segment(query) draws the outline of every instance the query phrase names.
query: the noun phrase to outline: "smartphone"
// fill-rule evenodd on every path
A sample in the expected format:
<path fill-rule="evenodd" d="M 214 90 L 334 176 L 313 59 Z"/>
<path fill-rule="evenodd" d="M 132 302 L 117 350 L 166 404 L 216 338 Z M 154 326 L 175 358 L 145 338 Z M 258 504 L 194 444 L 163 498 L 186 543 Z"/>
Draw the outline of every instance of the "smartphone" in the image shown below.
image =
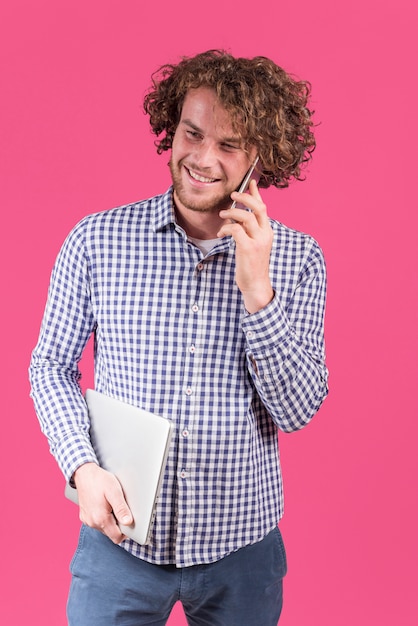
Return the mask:
<path fill-rule="evenodd" d="M 240 186 L 237 191 L 240 193 L 244 193 L 248 188 L 251 180 L 254 179 L 258 182 L 260 175 L 255 169 L 259 159 L 258 155 L 247 172 Z M 233 201 L 233 202 L 230 208 L 241 208 L 239 209 L 250 210 L 246 206 L 239 202 Z"/>

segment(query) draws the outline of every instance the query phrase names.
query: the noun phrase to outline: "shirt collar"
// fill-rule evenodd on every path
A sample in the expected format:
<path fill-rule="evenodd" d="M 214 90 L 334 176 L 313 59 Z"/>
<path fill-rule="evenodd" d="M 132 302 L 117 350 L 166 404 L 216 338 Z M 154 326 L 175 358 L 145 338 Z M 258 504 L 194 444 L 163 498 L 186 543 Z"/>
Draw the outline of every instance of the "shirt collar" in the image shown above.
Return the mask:
<path fill-rule="evenodd" d="M 153 227 L 155 232 L 157 232 L 172 224 L 176 224 L 175 216 L 173 198 L 173 188 L 171 186 L 166 193 L 153 198 L 154 203 L 153 220 Z"/>
<path fill-rule="evenodd" d="M 173 187 L 171 186 L 164 194 L 156 196 L 152 199 L 154 204 L 153 219 L 153 226 L 154 232 L 159 232 L 171 225 L 182 234 L 185 240 L 187 239 L 187 235 L 181 227 L 176 222 L 173 197 Z M 235 243 L 232 237 L 225 237 L 212 249 L 218 252 L 226 251 L 229 248 L 235 248 Z"/>

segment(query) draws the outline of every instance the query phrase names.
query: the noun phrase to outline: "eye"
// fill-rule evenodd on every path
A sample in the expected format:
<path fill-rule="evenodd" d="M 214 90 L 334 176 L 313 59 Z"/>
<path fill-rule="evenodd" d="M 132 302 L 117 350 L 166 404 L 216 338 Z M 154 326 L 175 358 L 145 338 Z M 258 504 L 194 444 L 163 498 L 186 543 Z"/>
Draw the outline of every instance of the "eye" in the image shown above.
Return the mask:
<path fill-rule="evenodd" d="M 190 130 L 186 130 L 186 135 L 190 140 L 195 141 L 199 141 L 202 137 L 200 133 L 196 131 Z"/>
<path fill-rule="evenodd" d="M 222 149 L 228 152 L 232 152 L 238 150 L 239 148 L 239 146 L 234 144 L 224 143 L 221 144 Z"/>

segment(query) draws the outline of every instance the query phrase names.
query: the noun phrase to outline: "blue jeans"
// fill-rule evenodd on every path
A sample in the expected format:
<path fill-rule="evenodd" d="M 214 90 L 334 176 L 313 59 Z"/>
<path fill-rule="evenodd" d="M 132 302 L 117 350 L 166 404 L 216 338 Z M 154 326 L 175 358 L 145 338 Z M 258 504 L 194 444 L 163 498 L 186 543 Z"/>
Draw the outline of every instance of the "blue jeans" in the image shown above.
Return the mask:
<path fill-rule="evenodd" d="M 280 532 L 277 527 L 257 544 L 245 547 L 212 564 L 198 565 L 185 568 L 177 568 L 173 565 L 154 565 L 134 557 L 96 530 L 83 526 L 81 530 L 79 544 L 71 564 L 72 580 L 67 607 L 69 626 L 162 626 L 166 624 L 173 606 L 178 601 L 182 602 L 189 626 L 277 626 L 282 607 L 282 580 L 287 570 L 285 550 Z"/>

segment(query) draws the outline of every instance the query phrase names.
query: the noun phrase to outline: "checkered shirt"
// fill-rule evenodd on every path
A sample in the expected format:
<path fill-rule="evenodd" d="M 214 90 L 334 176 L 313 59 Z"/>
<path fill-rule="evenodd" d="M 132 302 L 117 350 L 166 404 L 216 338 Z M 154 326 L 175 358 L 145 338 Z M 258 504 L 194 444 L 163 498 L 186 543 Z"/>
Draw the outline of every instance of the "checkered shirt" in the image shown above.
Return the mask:
<path fill-rule="evenodd" d="M 175 222 L 171 190 L 148 200 L 85 217 L 69 234 L 58 256 L 51 278 L 48 300 L 38 343 L 31 358 L 30 377 L 36 411 L 51 450 L 68 480 L 84 462 L 97 461 L 89 439 L 89 422 L 80 384 L 78 364 L 90 335 L 95 334 L 95 388 L 101 392 L 172 420 L 174 433 L 150 543 L 146 547 L 126 539 L 121 545 L 132 554 L 153 563 L 183 566 L 213 562 L 244 546 L 259 541 L 277 524 L 283 513 L 283 495 L 277 431 L 292 432 L 305 426 L 317 411 L 327 393 L 327 372 L 324 362 L 323 323 L 326 279 L 323 255 L 316 241 L 273 220 L 274 239 L 270 268 L 275 297 L 270 304 L 253 315 L 247 313 L 235 281 L 235 242 L 226 236 L 206 255 L 201 252 Z"/>

